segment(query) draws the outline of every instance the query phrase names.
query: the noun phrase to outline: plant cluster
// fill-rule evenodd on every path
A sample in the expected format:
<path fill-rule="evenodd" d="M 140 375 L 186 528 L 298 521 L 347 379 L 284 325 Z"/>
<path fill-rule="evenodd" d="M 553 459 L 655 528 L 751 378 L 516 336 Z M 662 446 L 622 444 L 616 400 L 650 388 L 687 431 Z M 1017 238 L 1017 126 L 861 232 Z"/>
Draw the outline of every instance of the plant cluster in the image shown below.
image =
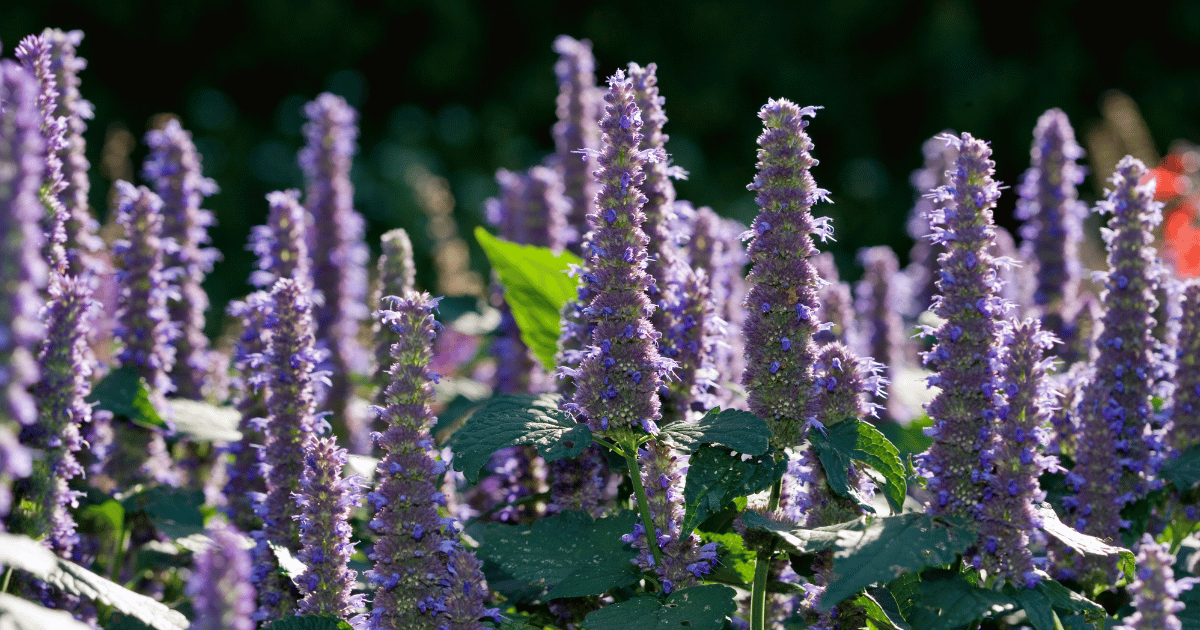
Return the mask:
<path fill-rule="evenodd" d="M 1162 217 L 1150 169 L 1131 156 L 1120 161 L 1094 211 L 1105 216 L 1106 265 L 1087 283 L 1079 257 L 1088 205 L 1077 196 L 1083 152 L 1063 111 L 1046 111 L 1034 129 L 1030 167 L 1017 188 L 1021 247 L 992 218 L 1003 197 L 987 141 L 947 132 L 927 142 L 910 229 L 918 240 L 906 268 L 887 246 L 860 251 L 865 276 L 852 287 L 818 248 L 833 240 L 836 226 L 818 210 L 831 194 L 813 180 L 816 150 L 806 130 L 820 110 L 773 98 L 763 105 L 753 193 L 760 212 L 748 228 L 677 198 L 672 180 L 688 175 L 671 161 L 655 64 L 629 64 L 598 86 L 589 42 L 558 38 L 556 152 L 525 172 L 500 171 L 486 214 L 498 233 L 475 232 L 494 269 L 488 294 L 435 298 L 415 287 L 411 240 L 401 229 L 386 233 L 369 292 L 368 252 L 350 181 L 358 114 L 338 96 L 324 93 L 305 106 L 304 189 L 271 192 L 267 223 L 252 230 L 253 292 L 230 306 L 228 343 L 213 343 L 202 333 L 208 304 L 202 282 L 221 256 L 209 246 L 206 197 L 217 193 L 186 130 L 174 119 L 149 132 L 143 186 L 118 182 L 113 215 L 120 239 L 105 245 L 89 212 L 83 135 L 91 107 L 80 97 L 80 33 L 49 30 L 21 41 L 14 60 L 0 60 L 0 325 L 0 513 L 4 518 L 0 618 L 19 627 L 452 630 L 705 628 L 711 629 L 1200 628 L 1200 601 L 1192 593 L 1200 471 L 1200 282 L 1181 280 L 1158 259 L 1152 236 Z"/>

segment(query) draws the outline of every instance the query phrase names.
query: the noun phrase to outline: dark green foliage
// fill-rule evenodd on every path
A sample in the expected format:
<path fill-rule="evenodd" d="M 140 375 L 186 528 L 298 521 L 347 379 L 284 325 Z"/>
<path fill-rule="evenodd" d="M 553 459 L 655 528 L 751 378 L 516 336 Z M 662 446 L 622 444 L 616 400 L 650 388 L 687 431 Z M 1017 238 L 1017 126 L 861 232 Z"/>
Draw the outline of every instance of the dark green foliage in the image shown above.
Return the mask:
<path fill-rule="evenodd" d="M 736 611 L 735 592 L 730 587 L 719 585 L 703 585 L 676 591 L 663 600 L 653 596 L 639 597 L 605 607 L 588 615 L 583 624 L 584 630 L 667 630 L 677 628 L 686 628 L 696 630 L 719 630 L 724 627 L 727 618 Z"/>
<path fill-rule="evenodd" d="M 830 426 L 824 431 L 810 430 L 809 439 L 821 462 L 831 489 L 839 495 L 857 500 L 867 511 L 874 511 L 869 502 L 852 486 L 848 475 L 852 461 L 862 462 L 883 475 L 884 481 L 882 488 L 893 510 L 898 513 L 901 509 L 907 489 L 906 470 L 895 446 L 872 425 L 862 420 L 849 418 Z"/>
<path fill-rule="evenodd" d="M 759 456 L 744 460 L 739 455 L 711 446 L 703 446 L 691 455 L 684 493 L 686 509 L 680 536 L 687 537 L 696 525 L 728 505 L 735 499 L 768 489 L 783 475 L 787 466 L 786 460 L 775 461 L 770 455 Z"/>
<path fill-rule="evenodd" d="M 506 447 L 523 444 L 533 444 L 546 461 L 576 457 L 592 443 L 591 433 L 586 425 L 576 423 L 558 409 L 558 396 L 554 394 L 531 395 L 527 394 L 498 395 L 486 401 L 454 435 L 451 446 L 455 456 L 452 464 L 472 483 L 478 480 L 479 472 L 494 452 Z"/>
<path fill-rule="evenodd" d="M 686 453 L 691 452 L 703 444 L 718 444 L 747 455 L 763 455 L 769 448 L 770 431 L 765 422 L 750 412 L 733 409 L 722 410 L 718 408 L 710 411 L 696 422 L 676 422 L 662 427 L 658 437 L 675 448 Z"/>

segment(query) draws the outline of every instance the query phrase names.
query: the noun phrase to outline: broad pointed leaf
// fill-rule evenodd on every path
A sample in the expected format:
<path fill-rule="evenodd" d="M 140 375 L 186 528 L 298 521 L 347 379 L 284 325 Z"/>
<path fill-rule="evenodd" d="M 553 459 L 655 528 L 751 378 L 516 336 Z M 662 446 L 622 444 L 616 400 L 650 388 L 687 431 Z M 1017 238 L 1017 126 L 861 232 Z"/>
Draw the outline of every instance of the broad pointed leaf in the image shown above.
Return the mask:
<path fill-rule="evenodd" d="M 667 630 L 686 628 L 690 630 L 720 630 L 737 608 L 735 599 L 736 593 L 732 588 L 721 585 L 702 585 L 676 591 L 663 600 L 653 596 L 639 597 L 607 606 L 587 615 L 582 625 L 582 630 Z"/>
<path fill-rule="evenodd" d="M 1016 610 L 1020 604 L 1009 595 L 993 590 L 976 587 L 968 583 L 959 575 L 947 579 L 925 580 L 919 583 L 919 590 L 913 601 L 908 620 L 913 627 L 923 630 L 952 630 L 978 620 L 1008 614 Z"/>
<path fill-rule="evenodd" d="M 759 456 L 743 461 L 740 455 L 733 455 L 726 449 L 705 446 L 691 454 L 684 492 L 685 516 L 681 526 L 681 537 L 686 538 L 697 525 L 732 502 L 735 498 L 747 496 L 768 488 L 786 472 L 787 462 L 785 458 L 778 462 L 768 455 Z"/>
<path fill-rule="evenodd" d="M 770 439 L 771 433 L 765 422 L 752 413 L 746 411 L 731 409 L 722 410 L 718 408 L 709 411 L 705 416 L 694 422 L 675 422 L 661 428 L 658 438 L 668 442 L 675 448 L 688 454 L 703 444 L 718 444 L 740 453 L 755 456 L 765 454 L 770 447 Z"/>
<path fill-rule="evenodd" d="M 755 511 L 747 511 L 741 517 L 748 530 L 767 532 L 775 536 L 778 548 L 792 554 L 803 555 L 835 547 L 839 539 L 839 532 L 844 530 L 861 531 L 865 526 L 865 519 L 813 529 L 795 528 L 773 521 Z"/>
<path fill-rule="evenodd" d="M 240 419 L 240 413 L 232 407 L 213 405 L 205 402 L 182 399 L 169 400 L 173 413 L 173 420 L 177 434 L 185 435 L 194 440 L 209 442 L 235 442 L 241 439 L 241 434 L 237 429 Z"/>
<path fill-rule="evenodd" d="M 869 588 L 855 600 L 855 604 L 865 609 L 869 620 L 878 628 L 882 630 L 912 630 L 901 614 L 896 601 L 889 590 L 881 587 Z"/>
<path fill-rule="evenodd" d="M 69 613 L 63 611 L 50 609 L 6 593 L 0 593 L 0 628 L 7 630 L 45 630 L 49 629 L 60 630 L 90 630 L 90 626 L 77 620 Z"/>
<path fill-rule="evenodd" d="M 1004 591 L 1025 610 L 1027 619 L 1034 630 L 1055 630 L 1054 616 L 1050 599 L 1043 590 L 1015 587 L 1010 584 Z"/>
<path fill-rule="evenodd" d="M 1187 491 L 1200 483 L 1200 445 L 1196 445 L 1184 450 L 1177 458 L 1171 458 L 1164 462 L 1160 470 L 1160 476 L 1173 485 L 1181 492 Z"/>
<path fill-rule="evenodd" d="M 94 403 L 96 409 L 105 410 L 124 417 L 141 426 L 154 429 L 169 429 L 170 427 L 149 399 L 149 388 L 133 366 L 124 366 L 111 372 L 97 383 L 87 401 Z"/>
<path fill-rule="evenodd" d="M 827 427 L 825 431 L 810 431 L 809 440 L 820 460 L 830 487 L 838 495 L 854 499 L 869 511 L 873 511 L 868 500 L 858 492 L 850 482 L 849 475 L 852 460 L 864 463 L 883 475 L 885 482 L 883 490 L 894 512 L 900 513 L 907 492 L 905 467 L 896 448 L 876 429 L 868 423 L 854 418 L 847 419 Z"/>
<path fill-rule="evenodd" d="M 480 470 L 496 450 L 524 443 L 534 445 L 546 461 L 576 457 L 592 443 L 591 433 L 587 426 L 575 422 L 557 408 L 559 397 L 555 394 L 532 395 L 528 394 L 498 395 L 487 400 L 482 408 L 476 411 L 454 435 L 450 445 L 454 453 L 453 464 L 471 483 L 478 481 Z"/>
<path fill-rule="evenodd" d="M 352 626 L 339 618 L 311 615 L 293 616 L 277 620 L 265 626 L 264 630 L 352 630 Z"/>
<path fill-rule="evenodd" d="M 65 592 L 80 596 L 111 607 L 120 612 L 134 617 L 155 630 L 186 630 L 189 626 L 189 621 L 182 614 L 151 598 L 125 588 L 70 561 L 59 559 L 55 568 L 45 574 L 33 574 L 38 578 Z"/>
<path fill-rule="evenodd" d="M 560 310 L 566 301 L 576 298 L 578 281 L 567 274 L 570 265 L 583 262 L 569 251 L 556 255 L 547 248 L 513 243 L 496 238 L 481 227 L 476 227 L 475 236 L 504 287 L 505 299 L 518 326 L 522 340 L 538 357 L 547 371 L 555 370 L 555 357 L 561 324 Z"/>

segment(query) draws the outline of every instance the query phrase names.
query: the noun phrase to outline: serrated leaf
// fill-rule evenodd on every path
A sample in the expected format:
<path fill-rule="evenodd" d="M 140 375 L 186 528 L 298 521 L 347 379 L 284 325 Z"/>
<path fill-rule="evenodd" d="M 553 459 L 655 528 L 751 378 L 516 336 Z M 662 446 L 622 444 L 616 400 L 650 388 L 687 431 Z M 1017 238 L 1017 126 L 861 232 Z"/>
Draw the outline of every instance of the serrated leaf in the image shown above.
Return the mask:
<path fill-rule="evenodd" d="M 1046 595 L 1052 607 L 1070 611 L 1104 611 L 1103 607 L 1097 603 L 1078 593 L 1069 589 L 1055 580 L 1049 578 L 1048 575 L 1042 574 L 1042 578 L 1037 587 L 1039 591 Z"/>
<path fill-rule="evenodd" d="M 813 529 L 795 528 L 773 521 L 755 511 L 746 511 L 741 517 L 748 530 L 766 532 L 775 535 L 778 549 L 797 555 L 809 554 L 835 547 L 839 538 L 839 532 L 846 529 L 861 531 L 865 526 L 865 518 L 854 521 Z"/>
<path fill-rule="evenodd" d="M 555 368 L 555 357 L 561 325 L 561 308 L 566 301 L 577 298 L 578 281 L 567 274 L 570 265 L 583 263 L 581 259 L 567 251 L 556 255 L 547 248 L 528 245 L 521 245 L 498 239 L 481 227 L 476 227 L 475 235 L 504 288 L 505 300 L 520 331 L 521 339 L 537 356 L 547 371 L 553 372 Z"/>
<path fill-rule="evenodd" d="M 95 404 L 95 409 L 106 410 L 116 415 L 123 416 L 138 425 L 153 429 L 170 430 L 169 425 L 151 402 L 149 396 L 149 388 L 133 366 L 124 366 L 109 373 L 94 387 L 87 401 Z"/>
<path fill-rule="evenodd" d="M 52 571 L 57 564 L 58 557 L 41 543 L 26 536 L 0 532 L 0 567 L 9 567 L 26 571 L 36 575 Z"/>
<path fill-rule="evenodd" d="M 901 614 L 896 600 L 888 589 L 880 587 L 869 588 L 855 600 L 855 604 L 865 609 L 869 620 L 880 630 L 912 630 Z"/>
<path fill-rule="evenodd" d="M 111 607 L 117 611 L 136 618 L 148 626 L 157 630 L 186 630 L 189 626 L 188 620 L 180 613 L 151 598 L 125 588 L 70 561 L 58 559 L 54 568 L 45 574 L 32 574 L 36 577 L 61 590 Z"/>
<path fill-rule="evenodd" d="M 960 575 L 947 579 L 927 580 L 920 582 L 908 619 L 911 626 L 925 630 L 950 630 L 978 620 L 1011 613 L 1020 605 L 1009 595 L 993 590 L 976 587 L 963 580 Z"/>
<path fill-rule="evenodd" d="M 49 609 L 6 593 L 0 593 L 0 628 L 7 630 L 44 630 L 52 628 L 56 630 L 90 630 L 90 626 L 77 620 L 69 613 L 62 611 Z"/>
<path fill-rule="evenodd" d="M 893 596 L 899 608 L 901 614 L 906 620 L 911 606 L 912 599 L 918 591 L 920 581 L 920 575 L 914 571 L 903 575 L 889 583 L 886 588 Z"/>
<path fill-rule="evenodd" d="M 1122 547 L 1113 546 L 1096 537 L 1081 533 L 1061 522 L 1052 508 L 1045 502 L 1036 507 L 1043 522 L 1042 530 L 1078 552 L 1086 555 L 1119 556 L 1118 566 L 1127 577 L 1132 580 L 1134 572 L 1134 557 L 1131 551 Z"/>
<path fill-rule="evenodd" d="M 462 472 L 469 482 L 474 483 L 478 481 L 480 471 L 494 453 L 502 448 L 523 444 L 533 444 L 545 461 L 577 457 L 592 443 L 590 430 L 583 424 L 576 423 L 558 408 L 559 395 L 555 394 L 511 394 L 495 396 L 487 400 L 482 408 L 476 411 L 455 434 L 451 442 L 454 469 Z"/>
<path fill-rule="evenodd" d="M 173 539 L 204 532 L 204 517 L 199 507 L 204 503 L 203 491 L 163 486 L 155 486 L 124 498 L 121 504 L 126 514 L 142 511 L 147 514 L 157 530 Z"/>
<path fill-rule="evenodd" d="M 311 615 L 286 617 L 275 621 L 266 626 L 263 630 L 352 630 L 352 626 L 348 623 L 335 617 L 328 617 Z"/>
<path fill-rule="evenodd" d="M 582 630 L 666 630 L 678 628 L 687 628 L 691 630 L 720 630 L 737 608 L 734 598 L 736 593 L 731 587 L 720 585 L 703 585 L 675 591 L 662 601 L 657 597 L 638 597 L 604 607 L 587 615 L 581 626 Z"/>
<path fill-rule="evenodd" d="M 738 497 L 744 497 L 769 488 L 781 477 L 787 468 L 787 461 L 783 457 L 778 463 L 769 455 L 758 456 L 744 461 L 740 455 L 731 455 L 728 450 L 705 445 L 691 455 L 684 491 L 685 516 L 681 526 L 681 539 L 689 536 L 697 524 L 719 511 Z"/>
<path fill-rule="evenodd" d="M 637 516 L 632 510 L 597 520 L 585 513 L 569 511 L 539 520 L 532 524 L 515 526 L 498 523 L 488 524 L 478 556 L 492 561 L 516 580 L 550 589 L 547 598 L 553 599 L 601 594 L 611 589 L 631 585 L 641 579 L 640 570 L 631 562 L 638 555 L 632 546 L 622 541 L 621 537 L 632 532 Z"/>
<path fill-rule="evenodd" d="M 769 450 L 771 433 L 765 422 L 751 412 L 733 409 L 722 410 L 717 408 L 708 412 L 696 422 L 674 422 L 661 428 L 658 437 L 684 453 L 689 453 L 698 448 L 703 444 L 718 444 L 740 453 L 755 456 L 764 454 Z"/>
<path fill-rule="evenodd" d="M 718 543 L 719 559 L 715 571 L 707 576 L 705 580 L 723 582 L 735 582 L 740 585 L 748 586 L 752 584 L 755 569 L 755 553 L 745 548 L 744 539 L 735 532 L 719 533 L 700 531 L 697 533 L 704 544 L 712 542 Z"/>
<path fill-rule="evenodd" d="M 977 533 L 963 520 L 925 514 L 910 513 L 886 517 L 864 518 L 860 529 L 845 529 L 838 532 L 830 581 L 820 603 L 821 609 L 826 610 L 872 584 L 894 580 L 903 573 L 951 563 L 977 540 Z"/>
<path fill-rule="evenodd" d="M 235 442 L 241 439 L 241 433 L 237 430 L 241 415 L 235 408 L 210 404 L 205 402 L 182 399 L 174 399 L 169 401 L 173 414 L 172 418 L 176 434 L 187 436 L 193 440 L 205 442 Z"/>
<path fill-rule="evenodd" d="M 1042 590 L 1018 587 L 1008 584 L 1004 591 L 1024 609 L 1028 622 L 1033 626 L 1034 630 L 1055 630 L 1055 620 L 1050 599 Z"/>
<path fill-rule="evenodd" d="M 843 421 L 832 424 L 823 431 L 809 431 L 809 440 L 820 460 L 830 487 L 838 495 L 856 500 L 868 511 L 874 511 L 869 500 L 850 484 L 849 474 L 852 460 L 864 463 L 883 475 L 885 481 L 883 491 L 894 512 L 900 513 L 907 492 L 905 468 L 898 451 L 872 424 L 853 418 L 848 418 Z"/>
<path fill-rule="evenodd" d="M 1160 477 L 1175 486 L 1179 491 L 1184 492 L 1200 484 L 1200 445 L 1195 445 L 1180 453 L 1178 457 L 1169 459 L 1163 463 L 1159 473 Z"/>

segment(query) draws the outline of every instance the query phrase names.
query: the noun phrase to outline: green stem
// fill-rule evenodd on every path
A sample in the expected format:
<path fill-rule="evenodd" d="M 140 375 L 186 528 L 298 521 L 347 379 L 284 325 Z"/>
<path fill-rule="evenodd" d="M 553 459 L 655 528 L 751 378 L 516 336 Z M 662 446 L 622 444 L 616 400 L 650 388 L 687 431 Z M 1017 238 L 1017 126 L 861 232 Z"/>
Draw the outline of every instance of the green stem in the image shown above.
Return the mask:
<path fill-rule="evenodd" d="M 13 571 L 13 567 L 10 566 L 5 573 L 3 580 L 3 584 L 0 588 L 0 592 L 7 593 Z"/>
<path fill-rule="evenodd" d="M 656 567 L 662 567 L 661 551 L 658 546 L 655 534 L 655 528 L 644 487 L 641 479 L 640 468 L 636 455 L 638 449 L 634 448 L 622 448 L 621 452 L 626 460 L 642 519 L 646 537 L 647 545 L 653 556 Z"/>
<path fill-rule="evenodd" d="M 765 630 L 766 598 L 766 590 L 772 560 L 775 553 L 775 546 L 773 540 L 757 553 L 754 581 L 752 588 L 751 611 L 751 630 Z M 772 513 L 778 509 L 781 491 L 782 478 L 772 485 L 767 512 Z"/>

